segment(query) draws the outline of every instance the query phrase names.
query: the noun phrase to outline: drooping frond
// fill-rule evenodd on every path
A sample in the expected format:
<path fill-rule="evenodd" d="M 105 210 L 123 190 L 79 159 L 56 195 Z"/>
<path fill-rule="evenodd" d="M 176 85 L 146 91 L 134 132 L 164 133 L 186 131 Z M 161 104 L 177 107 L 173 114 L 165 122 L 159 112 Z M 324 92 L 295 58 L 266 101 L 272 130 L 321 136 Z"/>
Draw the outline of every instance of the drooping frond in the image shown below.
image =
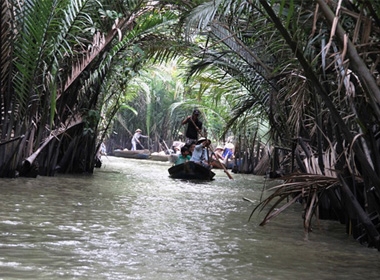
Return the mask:
<path fill-rule="evenodd" d="M 12 61 L 14 57 L 13 54 L 13 50 L 15 42 L 15 31 L 13 15 L 10 3 L 7 1 L 1 1 L 1 29 L 0 46 L 1 50 L 0 55 L 0 63 L 1 67 L 0 72 L 0 139 L 10 140 L 12 127 L 8 123 L 13 121 L 11 116 L 7 116 L 8 112 L 17 110 L 11 107 L 16 105 L 12 101 L 14 98 L 12 92 L 12 76 L 13 68 Z"/>
<path fill-rule="evenodd" d="M 45 78 L 44 73 L 48 67 L 45 63 L 45 55 L 49 50 L 46 41 L 49 36 L 49 27 L 53 20 L 54 10 L 58 1 L 30 1 L 25 1 L 22 6 L 17 5 L 13 6 L 16 22 L 14 27 L 18 29 L 17 41 L 15 48 L 15 55 L 17 59 L 15 63 L 18 73 L 15 77 L 14 82 L 16 95 L 21 106 L 20 111 L 25 112 L 28 102 L 38 102 L 41 93 L 44 89 L 38 87 L 39 82 L 43 82 Z"/>
<path fill-rule="evenodd" d="M 323 175 L 307 174 L 292 174 L 285 177 L 283 177 L 284 183 L 278 185 L 267 190 L 272 193 L 256 206 L 251 213 L 249 219 L 251 219 L 253 215 L 258 209 L 261 213 L 265 208 L 270 207 L 266 215 L 260 225 L 264 225 L 287 209 L 289 207 L 301 200 L 305 203 L 305 213 L 308 213 L 304 216 L 305 222 L 305 229 L 308 230 L 311 228 L 311 215 L 315 214 L 315 209 L 318 204 L 318 200 L 317 197 L 327 189 L 337 187 L 339 186 L 339 178 L 329 177 Z M 287 199 L 287 203 L 281 204 L 285 199 Z"/>

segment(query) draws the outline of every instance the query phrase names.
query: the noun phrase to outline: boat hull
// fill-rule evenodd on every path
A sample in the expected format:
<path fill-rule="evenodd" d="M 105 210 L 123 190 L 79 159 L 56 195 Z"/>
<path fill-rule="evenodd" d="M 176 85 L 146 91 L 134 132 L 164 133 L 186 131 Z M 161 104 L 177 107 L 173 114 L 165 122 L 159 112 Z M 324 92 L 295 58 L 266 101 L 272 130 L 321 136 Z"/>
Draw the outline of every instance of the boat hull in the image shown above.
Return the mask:
<path fill-rule="evenodd" d="M 150 157 L 150 160 L 156 161 L 160 161 L 165 162 L 169 161 L 169 157 L 171 156 L 166 154 L 152 153 Z"/>
<path fill-rule="evenodd" d="M 148 159 L 150 158 L 150 154 L 149 150 L 137 150 L 133 151 L 129 150 L 115 150 L 113 153 L 114 156 L 119 157 L 127 158 L 142 159 Z"/>
<path fill-rule="evenodd" d="M 170 167 L 168 170 L 170 177 L 177 179 L 196 180 L 213 180 L 215 173 L 199 164 L 195 163 L 191 161 L 188 161 L 188 162 Z"/>

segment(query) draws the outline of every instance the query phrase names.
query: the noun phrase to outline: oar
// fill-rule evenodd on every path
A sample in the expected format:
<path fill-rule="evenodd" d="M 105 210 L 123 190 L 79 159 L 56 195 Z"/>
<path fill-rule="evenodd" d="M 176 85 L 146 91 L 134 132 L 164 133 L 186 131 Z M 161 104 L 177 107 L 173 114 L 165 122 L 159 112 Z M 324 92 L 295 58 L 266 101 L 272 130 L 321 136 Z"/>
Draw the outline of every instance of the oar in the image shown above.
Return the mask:
<path fill-rule="evenodd" d="M 162 141 L 164 144 L 166 148 L 170 155 L 171 155 L 171 151 L 168 147 L 165 141 L 162 139 Z"/>
<path fill-rule="evenodd" d="M 136 140 L 138 143 L 142 148 L 142 149 L 146 149 L 145 148 L 137 138 Z"/>
<path fill-rule="evenodd" d="M 164 144 L 166 148 L 169 153 L 169 162 L 171 163 L 175 163 L 176 159 L 177 159 L 177 155 L 175 153 L 173 154 L 171 149 L 169 149 L 165 141 L 165 139 L 164 141 L 161 137 L 161 139 Z"/>
<path fill-rule="evenodd" d="M 224 171 L 227 175 L 230 178 L 228 179 L 233 179 L 233 178 L 230 173 L 229 173 L 224 165 L 225 164 L 220 163 L 220 162 L 217 158 L 217 160 L 220 165 L 224 170 Z M 206 138 L 206 142 L 207 141 L 207 137 L 203 136 L 201 131 L 197 125 L 195 123 L 192 118 L 192 116 L 190 119 L 193 124 L 201 136 Z M 210 143 L 210 147 L 211 153 L 215 155 L 214 151 L 212 150 L 214 150 L 211 145 Z"/>
<path fill-rule="evenodd" d="M 219 159 L 216 159 L 216 160 L 221 167 L 222 167 L 224 171 L 227 175 L 229 178 L 229 179 L 233 179 L 233 178 L 229 172 L 227 170 L 223 163 L 220 162 Z M 215 154 L 212 147 L 210 147 L 211 153 L 215 155 Z"/>

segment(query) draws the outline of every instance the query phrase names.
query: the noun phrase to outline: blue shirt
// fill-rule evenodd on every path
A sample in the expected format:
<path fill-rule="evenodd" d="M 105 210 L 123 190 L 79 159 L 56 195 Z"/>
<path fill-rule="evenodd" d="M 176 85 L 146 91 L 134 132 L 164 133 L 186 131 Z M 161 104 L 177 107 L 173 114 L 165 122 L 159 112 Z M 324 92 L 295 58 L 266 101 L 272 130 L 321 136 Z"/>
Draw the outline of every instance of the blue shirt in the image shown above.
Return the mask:
<path fill-rule="evenodd" d="M 222 155 L 224 159 L 225 158 L 229 158 L 233 157 L 233 153 L 230 149 L 226 148 L 225 148 Z"/>

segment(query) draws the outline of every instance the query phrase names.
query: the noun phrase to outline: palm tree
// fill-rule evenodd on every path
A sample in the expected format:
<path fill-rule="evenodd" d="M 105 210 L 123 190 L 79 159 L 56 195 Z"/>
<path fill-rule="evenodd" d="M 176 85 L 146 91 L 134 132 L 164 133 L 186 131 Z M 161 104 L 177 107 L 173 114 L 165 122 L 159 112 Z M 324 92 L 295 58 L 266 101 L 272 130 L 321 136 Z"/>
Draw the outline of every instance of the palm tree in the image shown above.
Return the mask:
<path fill-rule="evenodd" d="M 145 61 L 146 53 L 153 53 L 167 46 L 168 42 L 177 42 L 173 33 L 168 32 L 170 26 L 174 25 L 178 16 L 171 8 L 162 3 L 146 1 L 85 1 L 79 0 L 29 1 L 20 7 L 16 1 L 9 0 L 2 3 L 2 18 L 10 20 L 2 23 L 2 30 L 7 30 L 2 36 L 2 58 L 1 115 L 0 176 L 16 176 L 18 171 L 22 176 L 53 175 L 56 170 L 63 172 L 93 172 L 99 123 L 104 100 L 112 100 L 107 117 L 113 117 L 122 102 L 120 95 L 124 95 L 126 87 L 124 82 L 120 85 L 122 91 L 117 87 L 112 87 L 110 78 L 115 77 L 114 71 L 119 71 L 122 65 L 127 80 L 137 73 Z"/>
<path fill-rule="evenodd" d="M 63 172 L 93 172 L 98 133 L 102 139 L 120 107 L 129 106 L 128 115 L 136 109 L 129 103 L 134 94 L 129 91 L 130 82 L 151 58 L 160 63 L 181 54 L 194 60 L 189 73 L 193 76 L 203 70 L 212 70 L 212 76 L 198 76 L 201 82 L 191 78 L 194 87 L 183 89 L 187 100 L 180 100 L 169 108 L 179 116 L 176 104 L 200 105 L 210 110 L 210 119 L 226 115 L 225 111 L 216 109 L 217 101 L 231 109 L 231 117 L 222 119 L 227 123 L 224 132 L 231 128 L 235 135 L 250 135 L 255 142 L 262 123 L 270 122 L 272 144 L 291 150 L 291 167 L 303 172 L 302 176 L 294 175 L 272 196 L 265 200 L 264 205 L 279 197 L 278 203 L 291 196 L 290 202 L 283 209 L 301 197 L 306 205 L 305 226 L 309 230 L 312 213 L 325 204 L 338 205 L 343 216 L 356 230 L 354 237 L 379 248 L 379 233 L 375 225 L 379 223 L 380 206 L 379 147 L 379 111 L 380 91 L 377 83 L 379 68 L 377 56 L 380 52 L 378 45 L 380 21 L 380 4 L 374 1 L 329 1 L 270 1 L 224 0 L 202 1 L 144 1 L 140 0 L 98 1 L 69 0 L 29 1 L 20 6 L 17 1 L 5 0 L 2 4 L 1 64 L 0 149 L 0 176 L 15 177 L 19 171 L 22 176 L 53 175 L 56 170 Z M 140 100 L 138 108 L 144 108 L 146 116 L 141 123 L 128 120 L 132 123 L 146 126 L 147 130 L 158 131 L 160 126 L 179 127 L 162 115 L 156 127 L 152 119 L 152 112 L 158 112 L 157 108 L 167 108 L 169 104 L 161 104 L 155 109 L 152 100 L 165 93 L 154 88 L 164 88 L 164 83 L 145 82 L 145 89 L 138 91 Z M 224 85 L 234 89 L 229 96 L 222 90 L 212 91 L 211 80 L 224 81 L 224 76 L 235 81 Z M 186 22 L 186 35 L 178 32 Z M 297 179 L 296 188 L 287 189 Z M 318 180 L 310 185 L 313 176 Z"/>
<path fill-rule="evenodd" d="M 345 213 L 351 213 L 350 208 L 354 209 L 358 216 L 367 235 L 360 235 L 363 241 L 367 241 L 378 248 L 379 234 L 368 216 L 379 212 L 379 197 L 378 142 L 376 138 L 378 131 L 378 86 L 375 81 L 378 65 L 374 56 L 368 53 L 379 53 L 378 49 L 373 45 L 379 37 L 375 28 L 363 28 L 378 25 L 378 4 L 371 1 L 362 4 L 346 1 L 333 8 L 324 1 L 316 1 L 317 5 L 310 9 L 311 2 L 283 1 L 236 1 L 208 1 L 198 7 L 191 15 L 189 22 L 190 26 L 203 30 L 208 37 L 194 68 L 194 73 L 212 64 L 222 69 L 246 87 L 248 93 L 241 97 L 242 102 L 231 119 L 232 124 L 239 116 L 260 111 L 266 114 L 272 128 L 272 139 L 274 144 L 283 146 L 292 151 L 292 165 L 296 163 L 301 172 L 326 176 L 332 169 L 339 171 L 340 176 L 334 172 L 334 176 L 339 180 L 341 188 L 332 193 L 318 190 L 319 199 L 312 199 L 312 196 L 305 196 L 309 213 L 313 213 L 320 201 L 336 201 L 348 206 Z M 305 181 L 304 185 L 296 190 L 311 195 L 311 186 Z M 274 197 L 279 196 L 281 201 L 295 192 L 277 192 Z M 350 215 L 350 222 L 357 224 L 357 217 Z M 329 180 L 323 181 L 326 188 L 331 185 Z M 351 194 L 356 192 L 356 198 L 350 200 L 343 197 L 355 197 Z M 354 234 L 355 238 L 360 234 Z"/>
<path fill-rule="evenodd" d="M 184 83 L 180 75 L 180 71 L 177 67 L 177 61 L 171 61 L 159 65 L 150 63 L 135 76 L 129 83 L 128 88 L 128 95 L 132 95 L 135 97 L 126 104 L 129 104 L 119 111 L 114 122 L 113 130 L 116 131 L 118 136 L 114 140 L 122 146 L 129 148 L 129 142 L 134 130 L 138 128 L 142 129 L 144 133 L 149 135 L 151 140 L 150 144 L 155 147 L 150 147 L 153 151 L 166 150 L 165 146 L 174 141 L 178 137 L 180 121 L 172 112 L 170 108 L 171 104 L 182 99 Z"/>

